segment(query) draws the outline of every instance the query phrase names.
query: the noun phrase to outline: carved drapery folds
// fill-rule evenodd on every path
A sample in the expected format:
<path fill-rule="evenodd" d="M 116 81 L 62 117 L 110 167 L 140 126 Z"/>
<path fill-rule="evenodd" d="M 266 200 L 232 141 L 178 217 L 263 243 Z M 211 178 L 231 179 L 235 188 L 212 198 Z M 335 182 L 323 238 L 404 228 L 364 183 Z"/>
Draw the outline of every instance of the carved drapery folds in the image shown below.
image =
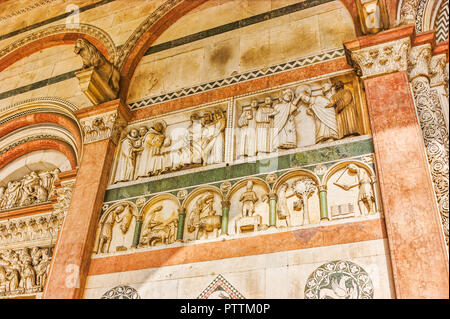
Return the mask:
<path fill-rule="evenodd" d="M 125 125 L 125 121 L 120 115 L 117 111 L 113 111 L 85 118 L 80 121 L 84 135 L 84 142 L 85 144 L 94 142 L 110 138 L 116 144 L 120 137 L 121 131 Z"/>
<path fill-rule="evenodd" d="M 38 293 L 43 291 L 44 286 L 50 265 L 53 252 L 53 247 L 47 246 L 34 246 L 15 249 L 0 250 L 0 297 L 5 296 L 13 296 Z"/>
<path fill-rule="evenodd" d="M 113 183 L 135 180 L 145 177 L 158 175 L 167 172 L 188 168 L 217 164 L 224 161 L 225 139 L 224 133 L 226 124 L 226 118 L 221 106 L 213 109 L 190 114 L 189 119 L 183 119 L 181 123 L 169 125 L 163 120 L 156 120 L 148 126 L 144 125 L 135 128 L 131 128 L 121 142 L 119 147 Z"/>
<path fill-rule="evenodd" d="M 377 75 L 400 71 L 406 71 L 408 66 L 408 52 L 410 45 L 410 38 L 406 38 L 398 40 L 352 51 L 350 64 L 354 67 L 358 75 L 363 79 L 369 77 Z"/>
<path fill-rule="evenodd" d="M 39 172 L 33 171 L 22 178 L 21 180 L 9 181 L 6 186 L 0 186 L 0 210 L 12 209 L 22 207 L 43 203 L 48 201 L 54 189 L 54 182 L 58 177 L 59 169 L 54 169 L 56 170 Z"/>
<path fill-rule="evenodd" d="M 446 127 L 441 103 L 431 91 L 430 84 L 434 80 L 441 76 L 444 70 L 439 70 L 439 61 L 433 60 L 431 54 L 431 46 L 427 44 L 412 48 L 409 57 L 409 73 L 412 89 L 416 103 L 416 107 L 419 121 L 422 131 L 435 192 L 440 213 L 447 245 L 448 245 L 449 227 L 448 219 L 449 205 L 449 166 L 448 161 L 449 147 L 448 132 Z"/>
<path fill-rule="evenodd" d="M 76 42 L 74 52 L 81 57 L 83 64 L 82 71 L 77 72 L 76 75 L 79 81 L 82 92 L 88 97 L 91 102 L 95 105 L 115 99 L 117 97 L 119 90 L 120 74 L 115 65 L 107 60 L 104 56 L 97 48 L 84 38 L 79 38 Z"/>

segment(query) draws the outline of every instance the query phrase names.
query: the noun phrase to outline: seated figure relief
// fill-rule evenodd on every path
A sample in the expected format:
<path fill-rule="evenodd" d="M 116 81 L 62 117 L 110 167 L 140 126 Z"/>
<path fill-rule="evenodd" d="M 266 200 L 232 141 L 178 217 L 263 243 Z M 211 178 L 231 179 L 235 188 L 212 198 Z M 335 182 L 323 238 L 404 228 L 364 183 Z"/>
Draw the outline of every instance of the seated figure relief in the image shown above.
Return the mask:
<path fill-rule="evenodd" d="M 178 222 L 178 217 L 176 212 L 173 212 L 168 219 L 164 219 L 163 215 L 161 213 L 163 209 L 163 205 L 158 205 L 158 206 L 150 210 L 148 214 L 150 216 L 143 229 L 139 244 L 140 247 L 150 246 L 154 246 L 157 244 L 170 244 L 175 242 Z"/>
<path fill-rule="evenodd" d="M 47 201 L 51 195 L 54 188 L 53 183 L 58 177 L 59 169 L 54 169 L 56 170 L 38 173 L 33 171 L 26 175 L 21 180 L 15 181 L 9 181 L 6 186 L 0 186 L 0 210 L 10 209 L 43 203 Z"/>
<path fill-rule="evenodd" d="M 195 240 L 203 239 L 207 239 L 209 233 L 212 233 L 212 237 L 217 238 L 219 235 L 219 231 L 221 227 L 221 217 L 216 211 L 213 206 L 215 199 L 213 194 L 207 192 L 196 199 L 195 205 L 191 212 L 190 212 L 187 224 L 187 228 L 188 232 L 193 233 Z"/>
<path fill-rule="evenodd" d="M 184 168 L 204 166 L 223 162 L 225 145 L 224 133 L 226 124 L 226 119 L 224 113 L 219 107 L 211 111 L 205 111 L 201 116 L 198 112 L 191 114 L 188 127 L 174 127 L 169 134 L 167 123 L 163 120 L 156 120 L 151 127 L 142 126 L 138 129 L 131 129 L 125 138 L 121 141 L 113 183 L 136 180 L 140 178 L 159 175 L 167 172 L 176 171 Z M 172 138 L 170 133 L 177 133 L 177 138 Z"/>

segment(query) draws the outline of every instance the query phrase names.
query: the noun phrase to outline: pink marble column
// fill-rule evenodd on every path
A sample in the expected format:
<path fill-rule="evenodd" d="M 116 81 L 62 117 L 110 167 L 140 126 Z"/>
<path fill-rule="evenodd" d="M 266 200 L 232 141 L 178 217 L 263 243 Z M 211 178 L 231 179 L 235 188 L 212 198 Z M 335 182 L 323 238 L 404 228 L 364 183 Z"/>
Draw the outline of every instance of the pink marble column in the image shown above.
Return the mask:
<path fill-rule="evenodd" d="M 82 298 L 85 282 L 91 258 L 92 250 L 95 239 L 96 228 L 112 166 L 114 153 L 116 145 L 111 137 L 90 143 L 84 145 L 82 158 L 79 167 L 72 194 L 71 202 L 56 244 L 51 266 L 42 298 L 55 299 L 67 299 Z M 92 108 L 83 110 L 77 114 L 80 118 L 90 117 L 114 110 L 126 114 L 127 112 L 119 100 L 98 105 Z"/>
<path fill-rule="evenodd" d="M 392 265 L 395 289 L 397 298 L 449 298 L 449 284 L 448 259 L 430 173 L 421 131 L 416 115 L 414 103 L 406 71 L 402 71 L 369 78 L 364 80 L 380 185 Z"/>

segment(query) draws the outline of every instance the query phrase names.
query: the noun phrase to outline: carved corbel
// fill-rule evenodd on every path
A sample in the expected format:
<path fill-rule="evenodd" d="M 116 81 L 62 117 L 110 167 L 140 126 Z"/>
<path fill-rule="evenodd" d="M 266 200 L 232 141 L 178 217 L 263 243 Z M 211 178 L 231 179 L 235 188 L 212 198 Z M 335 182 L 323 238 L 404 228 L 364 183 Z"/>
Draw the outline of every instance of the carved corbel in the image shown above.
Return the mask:
<path fill-rule="evenodd" d="M 83 64 L 82 70 L 75 73 L 79 81 L 81 90 L 94 105 L 113 100 L 117 98 L 119 90 L 120 74 L 114 64 L 108 61 L 100 51 L 86 39 L 80 38 L 76 42 L 74 52 L 82 58 Z"/>

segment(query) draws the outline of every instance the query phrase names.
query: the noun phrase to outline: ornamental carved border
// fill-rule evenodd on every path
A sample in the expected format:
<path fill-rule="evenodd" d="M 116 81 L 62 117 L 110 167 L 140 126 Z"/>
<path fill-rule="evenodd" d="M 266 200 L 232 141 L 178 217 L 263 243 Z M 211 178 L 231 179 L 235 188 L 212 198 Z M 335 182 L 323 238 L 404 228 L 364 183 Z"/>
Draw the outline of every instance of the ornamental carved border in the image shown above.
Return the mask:
<path fill-rule="evenodd" d="M 438 96 L 430 89 L 430 77 L 434 74 L 440 74 L 445 72 L 437 69 L 443 65 L 433 60 L 431 54 L 431 46 L 427 44 L 411 49 L 409 57 L 409 72 L 412 89 L 414 96 L 419 123 L 421 127 L 435 193 L 442 223 L 444 235 L 447 245 L 449 244 L 449 163 L 449 140 L 441 103 Z"/>

